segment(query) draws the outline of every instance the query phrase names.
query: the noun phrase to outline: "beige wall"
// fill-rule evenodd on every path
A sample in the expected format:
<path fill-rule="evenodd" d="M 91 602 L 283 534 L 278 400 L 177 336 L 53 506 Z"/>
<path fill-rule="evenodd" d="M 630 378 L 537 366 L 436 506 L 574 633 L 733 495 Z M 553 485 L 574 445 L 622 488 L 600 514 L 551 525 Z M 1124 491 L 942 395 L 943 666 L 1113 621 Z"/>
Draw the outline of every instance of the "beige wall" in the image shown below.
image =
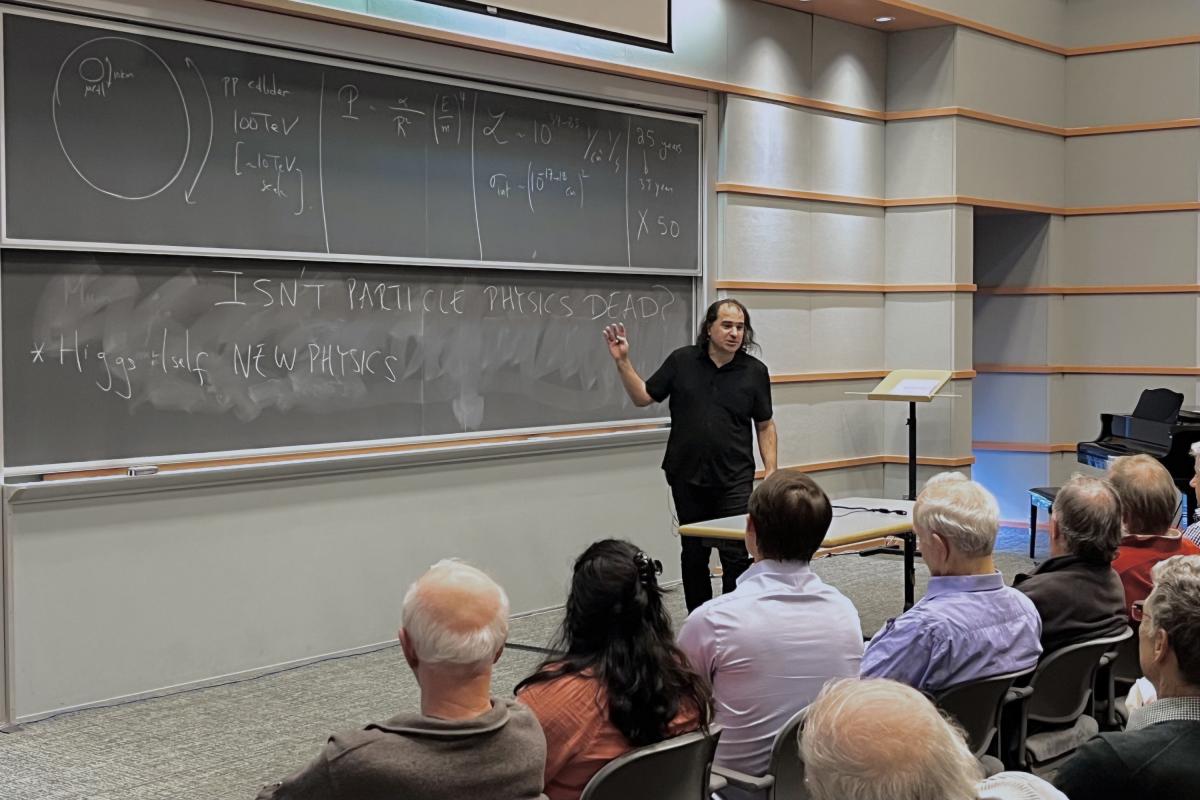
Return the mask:
<path fill-rule="evenodd" d="M 889 40 L 888 109 L 894 111 L 953 106 L 1054 127 L 1121 125 L 1200 117 L 1200 44 L 1067 57 L 964 28 L 946 27 L 893 34 Z M 965 118 L 928 118 L 888 123 L 885 174 L 889 197 L 956 195 L 1058 208 L 1193 202 L 1200 200 L 1200 135 L 1195 127 L 1071 137 Z M 1192 286 L 1200 282 L 1199 214 L 1192 210 L 1113 215 L 995 214 L 975 209 L 971 264 L 980 287 L 1113 286 L 1160 283 Z M 974 364 L 1097 367 L 1194 367 L 1198 364 L 1196 292 L 1172 294 L 976 295 L 973 305 Z M 1130 411 L 1141 389 L 1165 385 L 1196 401 L 1196 378 L 1188 375 L 1025 374 L 981 374 L 975 381 L 974 439 L 1043 447 L 1095 438 L 1101 411 Z M 1078 46 L 1200 33 L 1200 5 L 1169 0 L 1129 3 L 1116 0 L 1083 0 L 1041 5 L 1036 13 L 1018 3 L 947 2 L 924 4 L 1048 43 Z M 976 473 L 999 494 L 1007 519 L 1027 519 L 1027 488 L 1070 474 L 1074 453 L 1001 452 L 977 449 Z M 888 233 L 900 212 L 920 219 L 924 211 L 888 209 Z M 935 260 L 947 247 L 943 237 L 931 245 Z M 884 261 L 895 257 L 889 243 Z"/>

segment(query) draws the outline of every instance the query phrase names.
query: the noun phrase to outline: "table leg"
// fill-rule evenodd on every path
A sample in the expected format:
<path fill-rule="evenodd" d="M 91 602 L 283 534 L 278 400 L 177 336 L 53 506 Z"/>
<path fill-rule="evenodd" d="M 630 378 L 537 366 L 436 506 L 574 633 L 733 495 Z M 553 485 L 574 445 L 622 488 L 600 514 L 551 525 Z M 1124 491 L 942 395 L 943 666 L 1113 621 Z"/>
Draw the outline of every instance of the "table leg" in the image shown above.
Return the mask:
<path fill-rule="evenodd" d="M 915 563 L 916 539 L 915 532 L 911 531 L 903 535 L 904 547 L 904 610 L 908 610 L 914 604 L 915 586 Z"/>

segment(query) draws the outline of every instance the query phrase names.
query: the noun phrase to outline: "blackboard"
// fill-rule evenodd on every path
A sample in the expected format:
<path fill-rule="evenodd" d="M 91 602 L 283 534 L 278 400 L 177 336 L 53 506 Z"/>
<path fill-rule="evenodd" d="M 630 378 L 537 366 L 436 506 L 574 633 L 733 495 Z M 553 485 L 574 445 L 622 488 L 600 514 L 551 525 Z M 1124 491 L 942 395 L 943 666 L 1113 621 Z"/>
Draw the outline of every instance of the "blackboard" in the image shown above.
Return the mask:
<path fill-rule="evenodd" d="M 3 301 L 4 441 L 6 467 L 87 462 L 603 423 L 661 417 L 663 407 L 637 408 L 628 402 L 601 336 L 602 325 L 621 320 L 629 328 L 635 365 L 648 375 L 670 351 L 692 339 L 693 280 L 686 277 L 359 265 L 135 254 L 102 254 L 9 250 L 0 265 Z"/>
<path fill-rule="evenodd" d="M 217 251 L 466 266 L 699 274 L 701 229 L 700 124 L 696 119 L 400 72 L 392 69 L 129 27 L 111 28 L 5 13 L 4 24 L 5 195 L 4 242 L 52 248 L 85 245 L 85 249 Z"/>

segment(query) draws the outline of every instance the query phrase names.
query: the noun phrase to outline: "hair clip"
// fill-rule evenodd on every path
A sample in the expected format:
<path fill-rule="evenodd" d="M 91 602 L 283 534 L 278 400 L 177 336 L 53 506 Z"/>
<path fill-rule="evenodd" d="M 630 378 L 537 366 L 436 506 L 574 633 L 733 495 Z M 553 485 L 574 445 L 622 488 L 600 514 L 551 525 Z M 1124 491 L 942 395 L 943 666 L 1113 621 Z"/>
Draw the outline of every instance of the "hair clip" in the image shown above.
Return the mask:
<path fill-rule="evenodd" d="M 650 558 L 644 551 L 638 551 L 634 558 L 638 570 L 640 582 L 646 585 L 650 585 L 655 582 L 655 577 L 662 574 L 663 569 L 661 561 Z"/>

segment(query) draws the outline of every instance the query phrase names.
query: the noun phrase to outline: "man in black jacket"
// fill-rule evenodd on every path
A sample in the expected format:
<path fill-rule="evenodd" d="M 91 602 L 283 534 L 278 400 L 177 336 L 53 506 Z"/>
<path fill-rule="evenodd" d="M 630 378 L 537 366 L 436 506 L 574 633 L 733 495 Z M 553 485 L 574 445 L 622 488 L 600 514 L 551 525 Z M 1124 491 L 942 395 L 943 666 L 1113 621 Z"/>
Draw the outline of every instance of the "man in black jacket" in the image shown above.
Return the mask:
<path fill-rule="evenodd" d="M 1139 634 L 1140 661 L 1143 672 L 1156 688 L 1157 699 L 1132 713 L 1125 732 L 1101 734 L 1085 744 L 1057 775 L 1054 784 L 1070 797 L 1091 800 L 1143 797 L 1159 800 L 1194 799 L 1200 780 L 1200 689 L 1200 556 L 1176 556 L 1156 564 L 1153 570 L 1154 589 L 1143 605 L 1135 605 L 1135 616 L 1142 616 Z"/>
<path fill-rule="evenodd" d="M 1111 484 L 1102 479 L 1077 475 L 1067 482 L 1056 495 L 1050 519 L 1050 557 L 1029 574 L 1016 576 L 1014 587 L 1028 596 L 1037 608 L 1043 622 L 1041 640 L 1044 657 L 1057 649 L 1075 643 L 1119 634 L 1126 627 L 1125 594 L 1121 580 L 1111 565 L 1121 541 L 1123 512 L 1120 498 Z"/>

